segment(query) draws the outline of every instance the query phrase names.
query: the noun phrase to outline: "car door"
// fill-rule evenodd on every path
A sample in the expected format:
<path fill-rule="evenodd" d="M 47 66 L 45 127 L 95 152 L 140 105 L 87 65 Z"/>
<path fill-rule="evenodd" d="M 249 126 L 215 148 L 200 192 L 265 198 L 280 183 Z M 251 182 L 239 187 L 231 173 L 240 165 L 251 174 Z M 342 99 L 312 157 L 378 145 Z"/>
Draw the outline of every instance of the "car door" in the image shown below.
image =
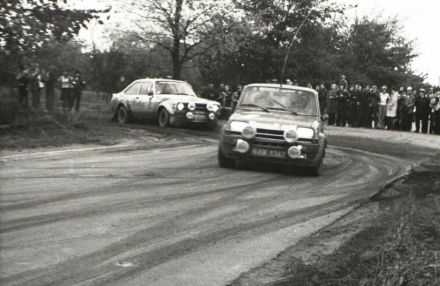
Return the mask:
<path fill-rule="evenodd" d="M 146 82 L 142 82 L 140 87 L 138 96 L 135 99 L 134 112 L 139 115 L 137 116 L 140 118 L 147 118 L 152 116 L 150 108 L 151 102 L 151 100 L 153 96 L 152 88 L 153 84 L 152 82 L 144 81 Z"/>
<path fill-rule="evenodd" d="M 124 101 L 132 113 L 133 116 L 137 117 L 135 113 L 133 108 L 135 107 L 136 102 L 136 98 L 140 96 L 138 94 L 141 83 L 142 82 L 134 82 L 126 88 L 123 92 Z"/>

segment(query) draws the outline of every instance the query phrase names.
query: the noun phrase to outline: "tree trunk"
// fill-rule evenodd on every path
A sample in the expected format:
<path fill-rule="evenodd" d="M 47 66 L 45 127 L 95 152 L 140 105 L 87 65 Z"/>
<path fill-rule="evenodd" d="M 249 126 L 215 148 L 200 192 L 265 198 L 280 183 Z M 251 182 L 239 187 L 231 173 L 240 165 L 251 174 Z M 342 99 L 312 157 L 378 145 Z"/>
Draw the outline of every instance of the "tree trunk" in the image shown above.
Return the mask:
<path fill-rule="evenodd" d="M 182 63 L 180 59 L 180 43 L 182 35 L 181 36 L 180 25 L 182 9 L 182 8 L 184 0 L 176 0 L 176 6 L 174 16 L 173 39 L 173 49 L 172 53 L 173 63 L 173 78 L 176 79 L 180 79 L 181 71 L 182 67 Z"/>

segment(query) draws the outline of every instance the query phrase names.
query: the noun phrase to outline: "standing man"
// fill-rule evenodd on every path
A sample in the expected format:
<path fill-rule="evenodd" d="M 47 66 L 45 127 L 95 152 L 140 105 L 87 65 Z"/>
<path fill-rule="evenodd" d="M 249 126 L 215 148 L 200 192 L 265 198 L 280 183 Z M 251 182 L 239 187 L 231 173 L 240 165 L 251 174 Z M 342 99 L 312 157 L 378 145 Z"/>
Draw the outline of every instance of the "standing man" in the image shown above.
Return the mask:
<path fill-rule="evenodd" d="M 348 89 L 348 82 L 345 75 L 342 75 L 339 83 L 339 86 L 343 86 L 345 88 L 343 89 Z"/>
<path fill-rule="evenodd" d="M 235 107 L 236 107 L 241 96 L 243 89 L 242 85 L 238 85 L 237 88 L 237 89 L 232 95 L 232 99 L 231 114 L 235 111 Z"/>
<path fill-rule="evenodd" d="M 326 88 L 324 83 L 321 83 L 318 90 L 318 94 L 320 106 L 320 110 L 321 114 L 325 114 L 326 113 L 327 105 L 327 100 L 328 92 Z"/>
<path fill-rule="evenodd" d="M 53 111 L 54 109 L 54 98 L 56 79 L 54 69 L 54 67 L 51 67 L 49 71 L 44 75 L 43 80 L 44 81 L 46 90 L 45 89 L 46 101 L 46 110 L 49 111 Z"/>
<path fill-rule="evenodd" d="M 412 128 L 413 113 L 415 102 L 415 97 L 413 93 L 412 87 L 408 87 L 406 95 L 403 97 L 402 104 L 402 130 L 410 132 Z"/>
<path fill-rule="evenodd" d="M 70 105 L 69 107 L 70 111 L 79 111 L 80 107 L 82 92 L 85 86 L 85 82 L 83 80 L 79 71 L 76 71 L 72 81 L 71 83 L 72 87 L 72 91 Z"/>
<path fill-rule="evenodd" d="M 368 118 L 367 127 L 370 128 L 377 128 L 377 121 L 378 109 L 379 95 L 376 84 L 375 86 L 374 84 L 370 89 L 370 90 L 368 94 L 368 105 L 369 103 Z"/>
<path fill-rule="evenodd" d="M 327 112 L 329 116 L 328 125 L 335 125 L 336 121 L 336 115 L 338 106 L 337 97 L 337 85 L 332 83 L 330 91 L 328 92 L 327 105 Z"/>
<path fill-rule="evenodd" d="M 71 80 L 66 71 L 63 71 L 63 73 L 61 77 L 58 80 L 60 84 L 61 90 L 61 94 L 60 99 L 62 102 L 62 107 L 63 111 L 68 111 L 69 107 L 71 87 L 70 89 L 70 80 Z"/>
<path fill-rule="evenodd" d="M 377 128 L 382 129 L 386 128 L 385 127 L 385 120 L 387 113 L 387 104 L 390 96 L 388 92 L 387 91 L 387 86 L 383 85 L 381 91 L 379 95 L 378 110 Z"/>
<path fill-rule="evenodd" d="M 17 79 L 19 94 L 19 103 L 22 107 L 27 109 L 28 107 L 28 87 L 29 83 L 28 72 L 27 70 L 23 70 L 18 76 Z"/>
<path fill-rule="evenodd" d="M 40 82 L 41 76 L 40 76 L 38 68 L 34 68 L 30 76 L 29 85 L 31 93 L 31 97 L 32 107 L 34 109 L 39 109 L 40 107 L 40 99 L 41 91 Z"/>
<path fill-rule="evenodd" d="M 336 125 L 339 126 L 345 127 L 347 123 L 348 115 L 349 95 L 349 93 L 347 89 L 344 85 L 341 85 L 337 94 L 337 114 Z"/>
<path fill-rule="evenodd" d="M 398 103 L 399 97 L 399 93 L 393 88 L 389 97 L 386 107 L 386 126 L 388 130 L 395 130 L 396 125 L 395 120 L 396 122 Z"/>
<path fill-rule="evenodd" d="M 419 93 L 416 97 L 416 104 L 415 102 L 416 110 L 416 133 L 417 133 L 421 132 L 426 134 L 428 132 L 428 128 L 429 106 L 429 99 L 426 95 L 425 89 L 421 88 L 419 91 Z"/>
<path fill-rule="evenodd" d="M 434 90 L 431 86 L 428 96 L 429 102 L 429 132 L 430 134 L 434 134 L 434 132 L 435 126 L 434 128 L 435 122 L 435 112 L 436 100 Z"/>
<path fill-rule="evenodd" d="M 434 119 L 435 123 L 434 124 L 435 128 L 434 130 L 434 134 L 439 135 L 440 135 L 440 91 L 436 93 L 434 97 L 437 104 L 434 108 Z"/>

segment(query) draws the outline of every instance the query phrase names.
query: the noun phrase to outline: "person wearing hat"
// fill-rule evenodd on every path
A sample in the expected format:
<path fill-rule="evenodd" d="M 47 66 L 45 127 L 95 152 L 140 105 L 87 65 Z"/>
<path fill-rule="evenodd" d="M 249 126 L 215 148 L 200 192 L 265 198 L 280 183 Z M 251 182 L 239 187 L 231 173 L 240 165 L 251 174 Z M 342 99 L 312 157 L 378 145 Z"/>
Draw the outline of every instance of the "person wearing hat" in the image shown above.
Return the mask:
<path fill-rule="evenodd" d="M 412 128 L 413 113 L 415 102 L 415 96 L 414 96 L 412 87 L 408 87 L 407 90 L 406 94 L 402 97 L 402 107 L 401 111 L 402 121 L 402 128 L 400 128 L 404 131 L 408 131 L 410 132 Z"/>
<path fill-rule="evenodd" d="M 333 83 L 331 86 L 331 88 L 328 93 L 327 100 L 327 112 L 329 117 L 328 124 L 329 125 L 335 125 L 336 121 L 336 115 L 338 107 L 337 96 L 338 91 L 337 89 L 337 85 Z"/>
<path fill-rule="evenodd" d="M 419 133 L 421 130 L 421 132 L 426 134 L 428 130 L 429 105 L 429 99 L 426 95 L 425 89 L 421 88 L 419 91 L 418 95 L 416 97 L 415 107 L 416 109 L 415 116 L 416 114 L 416 120 L 415 124 L 416 126 L 416 131 L 414 132 Z"/>
<path fill-rule="evenodd" d="M 428 121 L 429 127 L 429 132 L 430 134 L 434 134 L 435 126 L 435 107 L 437 104 L 437 100 L 435 96 L 434 89 L 431 87 L 427 96 L 429 99 L 429 117 Z"/>
<path fill-rule="evenodd" d="M 387 107 L 388 101 L 390 97 L 389 93 L 387 91 L 387 86 L 383 85 L 385 86 L 382 86 L 381 91 L 379 94 L 378 110 L 377 123 L 377 128 L 380 129 L 384 129 L 385 127 L 385 119 L 387 111 Z"/>

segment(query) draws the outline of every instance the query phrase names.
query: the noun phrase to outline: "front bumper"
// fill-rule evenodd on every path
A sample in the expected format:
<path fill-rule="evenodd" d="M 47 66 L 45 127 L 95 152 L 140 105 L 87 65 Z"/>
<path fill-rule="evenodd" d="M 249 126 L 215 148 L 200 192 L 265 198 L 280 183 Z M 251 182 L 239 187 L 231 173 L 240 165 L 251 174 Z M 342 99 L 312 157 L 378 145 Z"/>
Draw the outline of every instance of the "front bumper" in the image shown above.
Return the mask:
<path fill-rule="evenodd" d="M 221 135 L 220 144 L 220 149 L 224 156 L 238 160 L 248 160 L 287 165 L 298 166 L 314 166 L 319 163 L 325 155 L 324 146 L 325 141 L 323 138 L 314 140 L 300 140 L 294 143 L 283 142 L 279 140 L 268 140 L 260 138 L 254 138 L 249 140 L 243 139 L 241 135 L 227 134 L 225 132 Z M 253 149 L 255 148 L 275 151 L 278 153 L 284 153 L 285 155 L 283 158 L 266 156 L 265 157 L 253 155 Z M 288 149 L 293 146 L 301 146 L 302 148 L 301 152 L 302 158 L 291 159 L 287 154 Z M 245 153 L 241 153 L 235 150 L 236 145 L 238 138 L 249 143 L 250 147 L 249 151 Z"/>
<path fill-rule="evenodd" d="M 216 113 L 211 112 L 207 111 L 199 111 L 195 110 L 197 111 L 176 111 L 176 112 L 171 118 L 171 123 L 175 125 L 180 125 L 194 123 L 202 123 L 206 124 L 211 123 L 216 123 L 218 119 L 218 114 Z M 188 113 L 192 113 L 192 116 L 188 115 Z"/>

